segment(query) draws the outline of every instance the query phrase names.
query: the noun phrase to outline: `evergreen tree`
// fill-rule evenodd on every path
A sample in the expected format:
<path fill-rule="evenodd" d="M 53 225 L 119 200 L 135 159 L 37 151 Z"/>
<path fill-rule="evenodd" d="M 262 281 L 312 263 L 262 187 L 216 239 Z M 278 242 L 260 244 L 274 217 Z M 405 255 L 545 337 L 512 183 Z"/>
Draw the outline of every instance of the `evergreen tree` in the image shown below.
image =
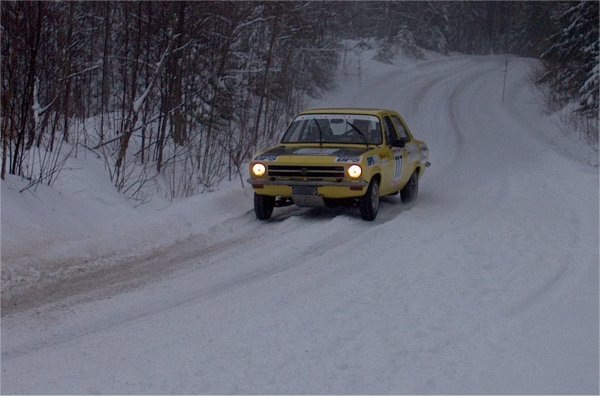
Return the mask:
<path fill-rule="evenodd" d="M 572 100 L 577 100 L 579 104 L 578 112 L 590 116 L 597 117 L 599 102 L 598 98 L 599 78 L 599 6 L 599 2 L 564 3 L 554 17 L 555 31 L 550 40 L 552 44 L 542 55 L 546 65 L 547 71 L 539 81 L 550 85 L 554 90 L 562 93 L 559 99 L 564 102 Z"/>

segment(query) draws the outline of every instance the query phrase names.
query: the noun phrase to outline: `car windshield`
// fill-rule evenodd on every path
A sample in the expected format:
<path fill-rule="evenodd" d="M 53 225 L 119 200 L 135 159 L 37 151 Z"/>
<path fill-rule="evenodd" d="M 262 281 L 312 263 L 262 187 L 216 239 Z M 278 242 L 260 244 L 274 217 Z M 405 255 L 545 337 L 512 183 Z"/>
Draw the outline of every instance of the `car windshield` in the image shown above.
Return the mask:
<path fill-rule="evenodd" d="M 282 143 L 312 143 L 367 144 L 378 145 L 382 144 L 382 136 L 380 123 L 377 117 L 368 115 L 340 114 L 311 114 L 307 115 L 301 115 L 295 118 L 282 138 Z"/>

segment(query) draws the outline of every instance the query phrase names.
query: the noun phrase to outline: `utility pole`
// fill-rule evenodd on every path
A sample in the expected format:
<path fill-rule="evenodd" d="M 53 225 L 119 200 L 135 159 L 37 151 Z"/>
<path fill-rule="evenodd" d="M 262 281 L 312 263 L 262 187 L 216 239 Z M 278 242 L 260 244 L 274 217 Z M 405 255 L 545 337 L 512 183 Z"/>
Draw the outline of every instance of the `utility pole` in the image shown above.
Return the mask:
<path fill-rule="evenodd" d="M 502 101 L 504 104 L 505 92 L 507 75 L 508 63 L 509 61 L 507 56 L 505 63 L 504 76 L 503 88 L 502 95 Z"/>

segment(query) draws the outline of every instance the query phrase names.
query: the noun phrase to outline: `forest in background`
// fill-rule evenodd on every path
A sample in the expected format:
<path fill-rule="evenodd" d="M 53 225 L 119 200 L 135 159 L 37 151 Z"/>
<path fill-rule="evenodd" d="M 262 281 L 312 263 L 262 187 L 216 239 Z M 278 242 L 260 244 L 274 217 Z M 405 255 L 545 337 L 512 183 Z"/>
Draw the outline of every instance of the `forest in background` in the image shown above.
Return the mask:
<path fill-rule="evenodd" d="M 420 58 L 423 50 L 472 54 L 513 54 L 541 59 L 542 68 L 535 73 L 535 81 L 546 88 L 549 108 L 568 108 L 573 122 L 579 126 L 583 139 L 597 146 L 599 98 L 598 2 L 405 2 L 399 1 L 339 2 L 5 2 L 1 3 L 2 89 L 1 95 L 2 179 L 8 173 L 22 176 L 33 185 L 55 181 L 69 156 L 92 153 L 104 159 L 110 178 L 120 191 L 135 198 L 153 181 L 162 196 L 171 199 L 195 194 L 213 188 L 222 178 L 242 178 L 242 166 L 257 148 L 269 144 L 303 106 L 304 99 L 333 88 L 333 78 L 344 51 L 360 51 L 360 45 L 378 45 L 378 59 L 387 63 L 398 53 Z"/>

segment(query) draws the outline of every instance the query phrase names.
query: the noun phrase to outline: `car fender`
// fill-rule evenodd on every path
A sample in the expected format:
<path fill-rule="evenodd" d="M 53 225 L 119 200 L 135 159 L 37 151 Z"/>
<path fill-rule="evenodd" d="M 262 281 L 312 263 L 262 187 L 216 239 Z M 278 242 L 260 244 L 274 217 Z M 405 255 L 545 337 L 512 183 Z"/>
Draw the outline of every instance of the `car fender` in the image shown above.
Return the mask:
<path fill-rule="evenodd" d="M 364 170 L 364 174 L 363 179 L 369 183 L 376 174 L 381 174 L 382 172 L 381 163 L 382 165 L 382 160 L 380 154 L 376 152 L 371 152 L 365 155 L 361 165 L 363 166 Z"/>

